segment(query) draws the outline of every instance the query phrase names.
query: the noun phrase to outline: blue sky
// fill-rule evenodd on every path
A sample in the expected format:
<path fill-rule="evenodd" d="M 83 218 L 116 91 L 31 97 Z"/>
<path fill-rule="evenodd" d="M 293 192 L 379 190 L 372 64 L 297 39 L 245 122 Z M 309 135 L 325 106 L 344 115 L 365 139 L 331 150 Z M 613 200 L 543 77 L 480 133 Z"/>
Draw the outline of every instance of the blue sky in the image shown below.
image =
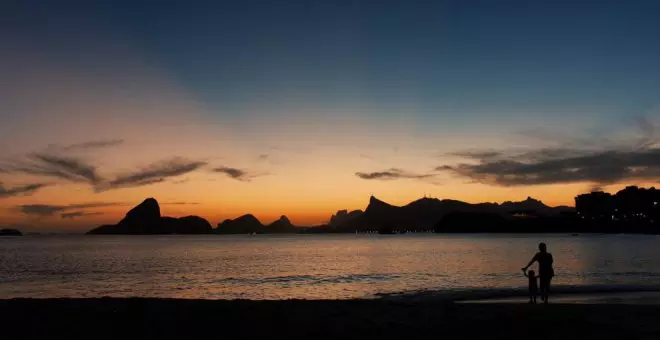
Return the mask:
<path fill-rule="evenodd" d="M 532 115 L 544 121 L 546 112 L 568 117 L 583 113 L 600 123 L 631 115 L 639 115 L 656 105 L 660 84 L 659 4 L 655 1 L 258 1 L 175 2 L 137 1 L 52 2 L 16 1 L 3 16 L 12 16 L 5 28 L 34 43 L 42 44 L 60 58 L 71 58 L 85 64 L 85 48 L 103 43 L 125 45 L 140 51 L 150 62 L 164 69 L 187 89 L 210 106 L 224 109 L 227 115 L 244 113 L 258 107 L 289 109 L 293 107 L 351 107 L 369 104 L 378 118 L 401 114 L 402 109 L 414 106 L 416 110 L 405 114 L 418 115 L 425 123 L 474 124 L 481 119 L 507 120 Z"/>

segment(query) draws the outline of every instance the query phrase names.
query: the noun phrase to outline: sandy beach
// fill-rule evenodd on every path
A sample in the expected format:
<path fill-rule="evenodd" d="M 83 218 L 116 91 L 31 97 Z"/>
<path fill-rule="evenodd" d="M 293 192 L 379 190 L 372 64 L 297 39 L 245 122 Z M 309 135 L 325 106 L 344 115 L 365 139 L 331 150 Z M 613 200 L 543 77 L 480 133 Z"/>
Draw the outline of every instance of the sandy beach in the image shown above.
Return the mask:
<path fill-rule="evenodd" d="M 551 305 L 529 305 L 520 297 L 485 303 L 458 303 L 434 298 L 386 298 L 366 300 L 322 301 L 291 300 L 281 301 L 152 299 L 138 298 L 120 299 L 112 298 L 90 299 L 22 299 L 0 300 L 0 315 L 3 339 L 251 339 L 259 338 L 302 339 L 406 339 L 473 338 L 508 339 L 645 339 L 660 338 L 660 325 L 657 321 L 660 305 L 636 303 L 651 295 L 657 303 L 659 294 L 610 293 L 609 299 L 618 295 L 620 303 L 602 303 L 607 294 L 575 295 L 573 301 L 567 298 Z"/>

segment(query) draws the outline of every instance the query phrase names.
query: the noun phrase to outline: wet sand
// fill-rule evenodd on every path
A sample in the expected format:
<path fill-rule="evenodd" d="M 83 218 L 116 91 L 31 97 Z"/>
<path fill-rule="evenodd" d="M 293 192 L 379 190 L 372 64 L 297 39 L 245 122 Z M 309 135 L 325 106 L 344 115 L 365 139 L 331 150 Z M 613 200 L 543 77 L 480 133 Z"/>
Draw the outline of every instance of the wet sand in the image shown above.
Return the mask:
<path fill-rule="evenodd" d="M 101 299 L 24 299 L 0 300 L 1 339 L 253 339 L 257 338 L 280 339 L 416 339 L 480 338 L 499 339 L 660 339 L 660 324 L 657 320 L 660 310 L 658 305 L 596 304 L 566 304 L 532 305 L 524 303 L 456 303 L 434 299 L 389 299 L 326 301 L 290 300 L 286 301 L 208 300 L 126 299 L 105 298 Z"/>

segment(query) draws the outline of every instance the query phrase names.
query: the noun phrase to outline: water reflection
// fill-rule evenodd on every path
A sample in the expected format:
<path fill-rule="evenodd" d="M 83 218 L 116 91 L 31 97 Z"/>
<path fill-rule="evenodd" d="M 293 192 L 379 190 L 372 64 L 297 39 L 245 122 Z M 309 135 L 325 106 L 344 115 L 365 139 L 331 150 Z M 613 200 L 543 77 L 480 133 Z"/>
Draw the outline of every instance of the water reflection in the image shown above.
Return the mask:
<path fill-rule="evenodd" d="M 525 287 L 526 282 L 519 269 L 534 255 L 538 241 L 546 241 L 554 256 L 557 275 L 552 284 L 582 285 L 606 283 L 629 284 L 660 283 L 660 260 L 656 254 L 660 238 L 652 236 L 598 235 L 572 237 L 552 235 L 421 235 L 302 235 L 280 236 L 170 236 L 148 237 L 101 236 L 95 237 L 27 237 L 0 240 L 0 297 L 48 297 L 151 296 L 155 297 L 228 299 L 339 298 L 363 297 L 379 293 L 433 289 Z"/>

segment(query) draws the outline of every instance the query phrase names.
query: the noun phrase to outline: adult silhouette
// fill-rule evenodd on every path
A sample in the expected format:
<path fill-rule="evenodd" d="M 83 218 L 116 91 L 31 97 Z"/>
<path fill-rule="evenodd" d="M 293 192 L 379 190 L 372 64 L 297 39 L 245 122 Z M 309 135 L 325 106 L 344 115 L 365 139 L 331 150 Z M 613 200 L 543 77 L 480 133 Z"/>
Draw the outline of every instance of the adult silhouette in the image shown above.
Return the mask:
<path fill-rule="evenodd" d="M 548 304 L 548 297 L 550 286 L 551 279 L 554 275 L 553 263 L 553 259 L 552 254 L 547 252 L 547 247 L 545 243 L 540 243 L 538 247 L 540 251 L 534 255 L 534 256 L 525 267 L 521 268 L 525 271 L 535 262 L 538 262 L 539 271 L 538 269 L 541 299 L 544 303 Z"/>

